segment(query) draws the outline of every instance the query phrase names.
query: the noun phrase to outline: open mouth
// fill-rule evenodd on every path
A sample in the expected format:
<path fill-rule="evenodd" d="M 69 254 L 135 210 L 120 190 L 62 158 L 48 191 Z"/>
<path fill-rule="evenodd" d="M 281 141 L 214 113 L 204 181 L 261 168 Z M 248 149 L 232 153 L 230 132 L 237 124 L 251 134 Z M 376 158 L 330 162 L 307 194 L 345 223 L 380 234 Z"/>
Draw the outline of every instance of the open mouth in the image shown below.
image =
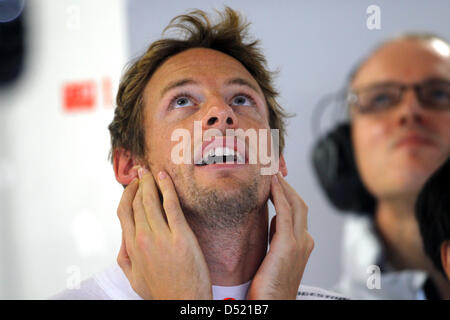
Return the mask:
<path fill-rule="evenodd" d="M 220 146 L 213 148 L 209 149 L 208 152 L 204 154 L 200 162 L 195 165 L 199 166 L 205 166 L 213 164 L 245 164 L 245 158 L 237 151 L 227 147 L 221 147 Z"/>

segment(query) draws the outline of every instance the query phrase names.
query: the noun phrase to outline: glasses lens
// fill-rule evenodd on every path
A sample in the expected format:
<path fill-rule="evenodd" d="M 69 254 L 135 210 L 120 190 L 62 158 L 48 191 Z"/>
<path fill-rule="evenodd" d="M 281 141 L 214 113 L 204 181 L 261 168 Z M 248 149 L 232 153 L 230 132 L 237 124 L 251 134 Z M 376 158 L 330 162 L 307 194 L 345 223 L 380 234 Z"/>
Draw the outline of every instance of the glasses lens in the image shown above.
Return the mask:
<path fill-rule="evenodd" d="M 379 86 L 365 89 L 357 94 L 357 104 L 361 113 L 373 113 L 382 111 L 390 108 L 396 105 L 399 101 L 401 97 L 401 87 L 397 86 L 390 85 L 388 86 Z"/>
<path fill-rule="evenodd" d="M 420 97 L 425 108 L 426 107 L 441 109 L 450 109 L 450 83 L 445 81 L 435 81 L 424 84 L 420 88 Z"/>

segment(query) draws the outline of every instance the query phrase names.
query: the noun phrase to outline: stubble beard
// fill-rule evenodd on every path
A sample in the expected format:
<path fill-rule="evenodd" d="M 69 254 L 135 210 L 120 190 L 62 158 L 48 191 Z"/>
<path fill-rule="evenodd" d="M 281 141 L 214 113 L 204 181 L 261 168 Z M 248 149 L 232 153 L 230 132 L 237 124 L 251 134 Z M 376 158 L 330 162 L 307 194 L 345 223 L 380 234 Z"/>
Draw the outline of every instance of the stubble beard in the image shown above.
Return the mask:
<path fill-rule="evenodd" d="M 246 224 L 251 214 L 257 214 L 260 210 L 263 204 L 258 203 L 258 196 L 259 182 L 257 173 L 251 175 L 247 181 L 239 183 L 237 189 L 230 194 L 213 186 L 209 187 L 200 186 L 193 177 L 189 178 L 183 175 L 180 180 L 184 186 L 176 188 L 179 197 L 182 210 L 188 221 L 198 227 L 205 228 L 209 230 L 236 231 L 241 227 Z"/>

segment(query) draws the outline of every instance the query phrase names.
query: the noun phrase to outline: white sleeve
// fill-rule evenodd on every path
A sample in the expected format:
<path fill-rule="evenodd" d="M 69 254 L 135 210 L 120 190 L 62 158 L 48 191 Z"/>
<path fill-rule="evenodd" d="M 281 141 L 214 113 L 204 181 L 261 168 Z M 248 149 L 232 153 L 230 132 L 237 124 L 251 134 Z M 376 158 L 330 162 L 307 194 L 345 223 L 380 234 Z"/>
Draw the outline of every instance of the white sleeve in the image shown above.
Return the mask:
<path fill-rule="evenodd" d="M 49 300 L 109 300 L 111 299 L 101 287 L 97 283 L 94 278 L 90 278 L 85 280 L 80 283 L 80 288 L 74 289 L 67 289 L 49 298 Z"/>
<path fill-rule="evenodd" d="M 308 286 L 300 285 L 297 295 L 297 300 L 348 300 L 350 299 L 338 293 L 326 290 L 321 288 Z"/>

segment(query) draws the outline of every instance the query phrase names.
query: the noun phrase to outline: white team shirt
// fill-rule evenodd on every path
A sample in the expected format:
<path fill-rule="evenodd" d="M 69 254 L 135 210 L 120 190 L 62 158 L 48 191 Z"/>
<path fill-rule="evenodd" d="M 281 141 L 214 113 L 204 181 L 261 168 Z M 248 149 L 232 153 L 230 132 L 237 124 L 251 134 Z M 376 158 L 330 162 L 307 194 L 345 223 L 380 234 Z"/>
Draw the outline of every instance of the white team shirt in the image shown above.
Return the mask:
<path fill-rule="evenodd" d="M 132 288 L 128 280 L 120 267 L 117 264 L 81 282 L 79 288 L 65 290 L 51 297 L 50 300 L 143 300 Z M 245 300 L 251 281 L 235 286 L 212 286 L 213 300 L 221 300 L 226 299 Z M 297 300 L 343 300 L 348 299 L 339 294 L 319 288 L 301 285 L 298 291 Z"/>
<path fill-rule="evenodd" d="M 365 216 L 361 216 L 348 214 L 345 218 L 343 233 L 342 252 L 342 271 L 340 279 L 337 285 L 332 289 L 342 293 L 351 299 L 364 300 L 423 300 L 425 296 L 422 289 L 427 278 L 427 273 L 417 270 L 406 270 L 398 271 L 391 267 L 386 261 L 382 243 L 376 233 L 374 224 L 372 219 Z M 380 287 L 369 287 L 368 282 L 375 276 L 379 276 Z M 378 267 L 381 272 L 379 275 L 375 275 L 373 267 Z"/>

